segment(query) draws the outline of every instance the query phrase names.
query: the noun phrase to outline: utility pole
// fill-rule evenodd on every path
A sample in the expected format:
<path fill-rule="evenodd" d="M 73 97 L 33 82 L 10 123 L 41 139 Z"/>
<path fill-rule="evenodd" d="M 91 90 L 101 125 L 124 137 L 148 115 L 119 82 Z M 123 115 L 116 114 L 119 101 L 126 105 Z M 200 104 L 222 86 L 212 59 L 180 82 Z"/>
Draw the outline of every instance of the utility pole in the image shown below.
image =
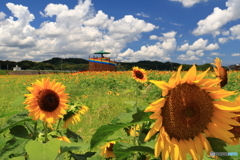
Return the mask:
<path fill-rule="evenodd" d="M 61 60 L 61 71 L 62 69 L 62 58 Z"/>

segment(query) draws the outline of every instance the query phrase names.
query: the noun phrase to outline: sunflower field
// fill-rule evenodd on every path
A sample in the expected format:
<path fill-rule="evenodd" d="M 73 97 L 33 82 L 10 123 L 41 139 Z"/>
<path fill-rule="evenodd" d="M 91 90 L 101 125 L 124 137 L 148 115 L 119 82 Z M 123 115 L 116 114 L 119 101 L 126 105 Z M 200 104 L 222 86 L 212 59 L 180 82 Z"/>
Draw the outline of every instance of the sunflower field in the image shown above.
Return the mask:
<path fill-rule="evenodd" d="M 213 63 L 214 73 L 208 70 L 199 72 L 194 64 L 187 72 L 181 70 L 181 66 L 175 71 L 165 71 L 145 70 L 138 67 L 133 67 L 132 71 L 123 71 L 111 72 L 107 71 L 97 72 L 81 72 L 64 74 L 26 75 L 0 75 L 0 160 L 91 160 L 111 159 L 126 160 L 204 160 L 216 159 L 231 160 L 240 160 L 240 154 L 240 71 L 227 71 L 221 67 L 221 60 L 217 57 Z"/>

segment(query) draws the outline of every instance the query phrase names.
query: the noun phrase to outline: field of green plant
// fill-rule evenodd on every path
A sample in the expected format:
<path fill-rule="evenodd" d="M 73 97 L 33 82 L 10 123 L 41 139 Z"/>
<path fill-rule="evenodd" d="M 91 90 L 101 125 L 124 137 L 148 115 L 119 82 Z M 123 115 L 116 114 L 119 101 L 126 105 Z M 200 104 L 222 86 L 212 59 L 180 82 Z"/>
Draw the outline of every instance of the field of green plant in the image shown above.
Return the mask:
<path fill-rule="evenodd" d="M 142 84 L 136 82 L 132 77 L 132 71 L 118 72 L 82 72 L 74 75 L 72 74 L 59 74 L 37 75 L 0 75 L 0 123 L 1 125 L 0 132 L 4 125 L 12 115 L 1 117 L 1 115 L 6 115 L 15 111 L 19 113 L 22 112 L 27 111 L 26 104 L 22 104 L 25 100 L 24 94 L 29 94 L 27 87 L 31 86 L 32 83 L 43 78 L 49 77 L 51 80 L 56 79 L 56 82 L 61 82 L 66 88 L 65 92 L 69 94 L 69 104 L 74 103 L 86 106 L 89 108 L 88 112 L 80 117 L 81 121 L 74 125 L 69 126 L 69 129 L 79 135 L 82 139 L 84 144 L 90 144 L 91 139 L 100 126 L 110 124 L 113 120 L 121 122 L 128 121 L 128 117 L 123 113 L 131 112 L 135 106 L 143 109 L 149 106 L 148 105 L 161 97 L 161 90 L 153 84 L 149 82 Z M 12 138 L 8 130 L 0 133 L 0 159 L 7 159 L 11 157 L 16 160 L 20 160 L 24 159 L 20 153 L 19 148 L 25 148 L 21 146 L 14 151 L 16 154 L 11 153 L 14 148 L 7 150 L 4 150 L 4 144 L 2 138 Z M 223 89 L 230 91 L 240 92 L 240 72 L 234 71 L 228 71 L 228 84 Z M 162 71 L 147 71 L 147 75 L 148 79 L 155 80 L 168 81 L 170 77 L 174 72 Z M 96 143 L 96 147 L 88 154 L 95 152 L 95 156 L 100 153 L 99 148 L 104 145 L 102 141 L 101 143 Z M 240 148 L 238 144 L 237 146 L 231 146 L 233 151 L 239 151 L 238 153 L 240 156 Z M 239 94 L 238 94 L 225 98 L 233 102 Z M 214 78 L 214 72 L 208 72 L 207 77 Z M 154 148 L 155 141 L 147 145 L 153 145 L 150 147 Z M 86 152 L 90 150 L 86 148 L 80 151 Z M 63 127 L 63 122 L 60 122 L 60 127 Z M 140 89 L 139 92 L 135 90 L 136 87 Z M 183 75 L 187 72 L 180 72 Z M 98 155 L 96 159 L 101 158 Z M 78 150 L 76 153 L 80 153 Z"/>

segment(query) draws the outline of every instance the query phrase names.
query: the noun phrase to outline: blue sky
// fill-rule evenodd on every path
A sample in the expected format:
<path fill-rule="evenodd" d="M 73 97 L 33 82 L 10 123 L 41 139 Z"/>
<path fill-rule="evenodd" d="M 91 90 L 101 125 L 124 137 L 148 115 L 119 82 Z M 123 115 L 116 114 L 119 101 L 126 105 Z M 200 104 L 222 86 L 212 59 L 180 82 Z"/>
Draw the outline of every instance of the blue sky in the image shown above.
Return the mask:
<path fill-rule="evenodd" d="M 159 61 L 168 61 L 189 64 L 197 63 L 195 64 L 213 63 L 214 58 L 218 57 L 223 60 L 223 65 L 227 65 L 240 63 L 240 0 L 134 0 L 123 0 L 119 1 L 107 0 L 73 0 L 69 1 L 63 0 L 36 1 L 20 0 L 0 0 L 0 60 L 6 60 L 19 61 L 24 60 L 41 61 L 57 57 L 68 58 L 73 57 L 86 59 L 95 52 L 102 50 L 111 52 L 110 57 L 116 61 L 129 62 L 134 62 L 142 60 Z"/>

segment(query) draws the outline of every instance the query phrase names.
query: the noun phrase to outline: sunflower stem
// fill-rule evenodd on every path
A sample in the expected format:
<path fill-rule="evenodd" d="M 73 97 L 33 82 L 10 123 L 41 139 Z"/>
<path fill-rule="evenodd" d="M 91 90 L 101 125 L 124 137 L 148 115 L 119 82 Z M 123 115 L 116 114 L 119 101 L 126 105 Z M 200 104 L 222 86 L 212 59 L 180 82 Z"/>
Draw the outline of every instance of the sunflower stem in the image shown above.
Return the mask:
<path fill-rule="evenodd" d="M 34 141 L 37 135 L 36 134 L 37 126 L 38 122 L 36 121 L 35 120 L 34 127 L 33 135 L 33 139 Z"/>
<path fill-rule="evenodd" d="M 48 139 L 47 136 L 48 132 L 47 123 L 48 122 L 44 123 L 44 131 L 45 139 L 44 143 L 47 143 Z"/>
<path fill-rule="evenodd" d="M 136 100 L 135 107 L 139 106 L 138 105 L 138 97 L 137 93 L 138 89 L 138 83 L 136 81 L 135 94 Z"/>
<path fill-rule="evenodd" d="M 63 118 L 59 119 L 58 123 L 56 127 L 56 131 L 58 131 L 59 126 L 62 119 Z"/>

